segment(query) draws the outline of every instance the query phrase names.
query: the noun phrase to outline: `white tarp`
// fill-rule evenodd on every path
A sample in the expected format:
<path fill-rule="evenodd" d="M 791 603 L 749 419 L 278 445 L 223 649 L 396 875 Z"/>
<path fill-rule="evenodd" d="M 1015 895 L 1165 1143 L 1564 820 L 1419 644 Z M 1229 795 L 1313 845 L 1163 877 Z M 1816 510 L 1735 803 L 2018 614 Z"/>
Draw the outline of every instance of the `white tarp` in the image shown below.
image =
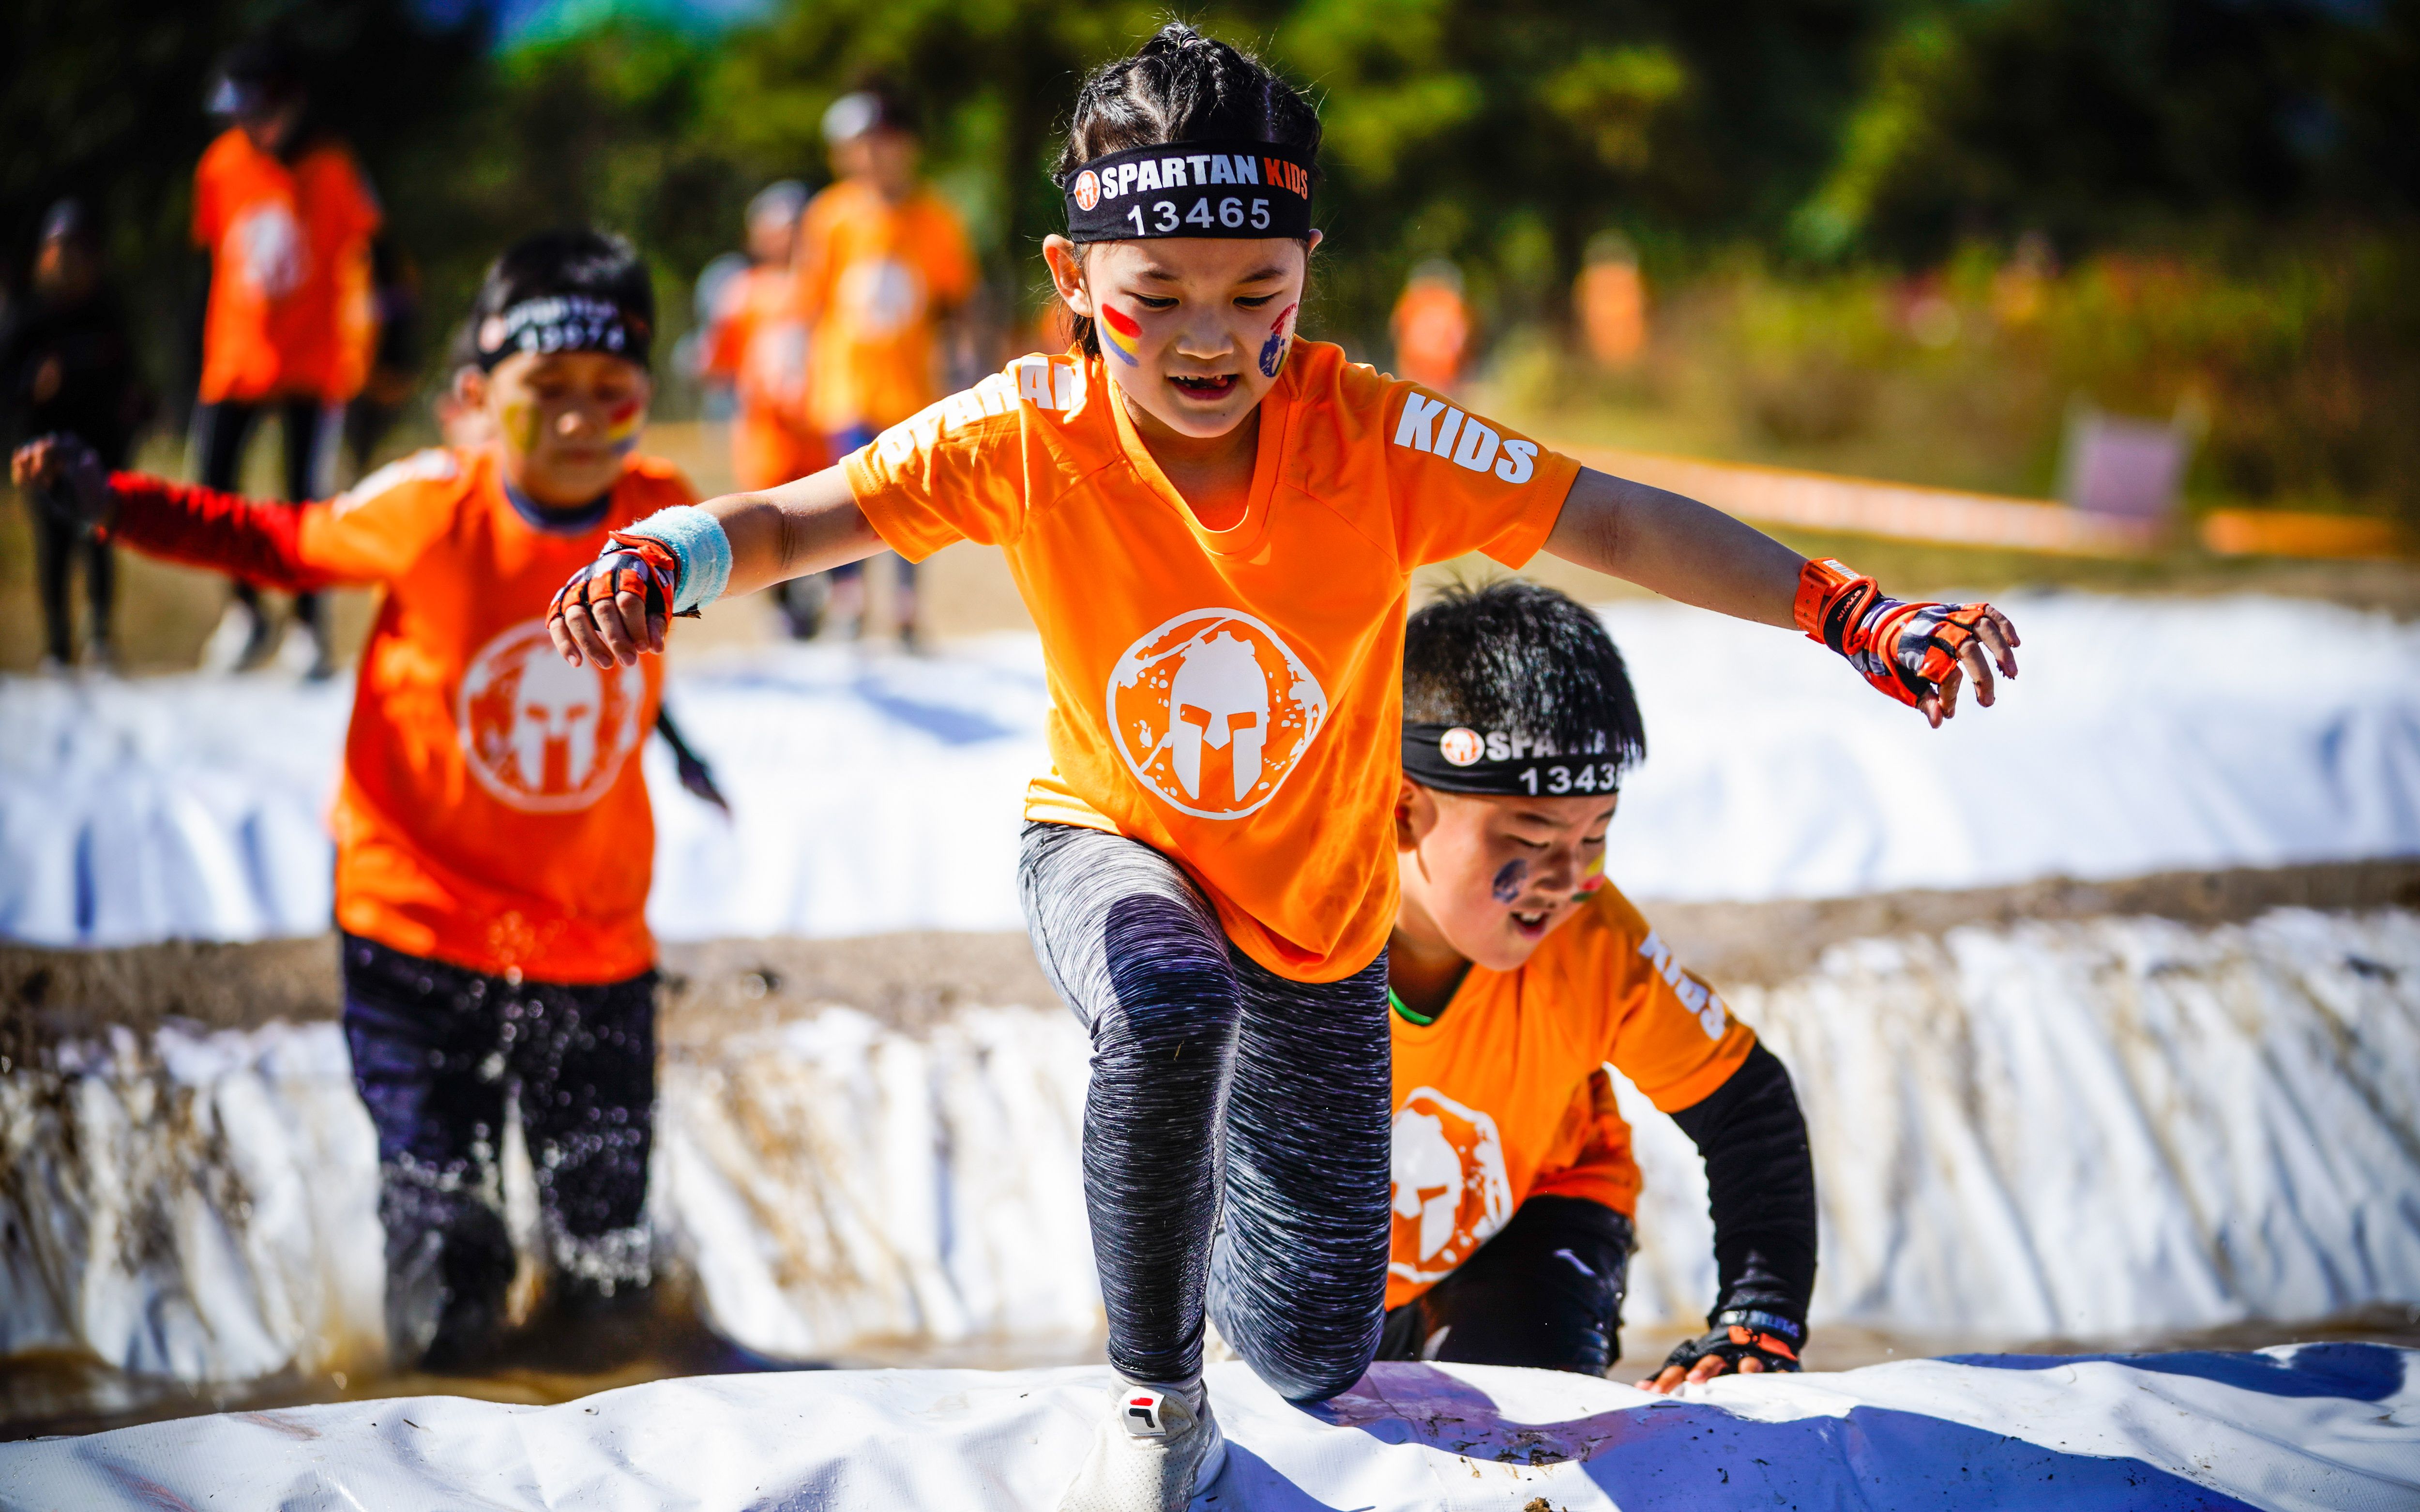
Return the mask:
<path fill-rule="evenodd" d="M 2288 910 L 2210 930 L 2139 918 L 1954 931 L 1941 941 L 1863 941 L 1835 948 L 1806 977 L 1730 998 L 1792 1069 L 1817 1160 L 1823 1260 L 1812 1317 L 1949 1341 L 2129 1336 L 2263 1317 L 2294 1321 L 2420 1293 L 2420 914 L 2328 914 Z M 1055 1007 L 965 1009 L 914 1038 L 845 1008 L 673 1053 L 662 1071 L 653 1201 L 658 1227 L 698 1274 L 706 1319 L 728 1338 L 773 1355 L 830 1358 L 872 1348 L 998 1345 L 1029 1359 L 1098 1325 L 1078 1162 L 1086 1040 L 1069 1014 Z M 333 1023 L 97 1046 L 59 1071 L 0 1075 L 0 1151 L 18 1178 L 0 1185 L 0 1356 L 51 1347 L 187 1379 L 242 1380 L 286 1364 L 365 1372 L 381 1341 L 373 1146 Z M 1621 1084 L 1645 1181 L 1626 1320 L 1636 1330 L 1702 1317 L 1715 1288 L 1701 1166 L 1685 1135 Z"/>
<path fill-rule="evenodd" d="M 2338 1343 L 2239 1354 L 1904 1362 L 1838 1374 L 1714 1381 L 1667 1400 L 1590 1378 L 1485 1366 L 1381 1365 L 1335 1402 L 1305 1411 L 1279 1400 L 1240 1364 L 1212 1367 L 1209 1385 L 1232 1444 L 1228 1469 L 1195 1504 L 1196 1512 L 1611 1512 L 1796 1508 L 2045 1508 L 2045 1512 L 2384 1511 L 2420 1504 L 2420 1353 Z M 829 1509 L 832 1512 L 1048 1508 L 1068 1481 L 1107 1403 L 1106 1368 L 1016 1372 L 848 1372 L 662 1380 L 543 1409 L 423 1397 L 194 1418 L 74 1439 L 0 1446 L 0 1503 L 16 1512 L 495 1509 Z"/>
<path fill-rule="evenodd" d="M 1606 613 L 1638 685 L 1652 746 L 1612 832 L 1610 872 L 1634 896 L 1738 899 L 2003 884 L 2051 874 L 2108 878 L 2154 871 L 2420 853 L 2420 628 L 2323 604 L 2262 599 L 2155 600 L 2061 594 L 2008 598 L 2024 636 L 2024 675 L 1995 710 L 1968 709 L 1940 733 L 1873 693 L 1826 651 L 1791 634 L 1668 604 L 1623 603 Z M 734 823 L 678 790 L 659 743 L 646 756 L 659 822 L 653 922 L 666 939 L 1018 927 L 1012 871 L 1023 784 L 1047 764 L 1038 643 L 1012 634 L 962 644 L 928 660 L 790 646 L 700 659 L 674 678 L 672 705 L 735 803 Z M 314 933 L 328 927 L 330 862 L 321 818 L 333 789 L 350 686 L 191 676 L 85 686 L 0 678 L 0 936 L 59 945 Z"/>

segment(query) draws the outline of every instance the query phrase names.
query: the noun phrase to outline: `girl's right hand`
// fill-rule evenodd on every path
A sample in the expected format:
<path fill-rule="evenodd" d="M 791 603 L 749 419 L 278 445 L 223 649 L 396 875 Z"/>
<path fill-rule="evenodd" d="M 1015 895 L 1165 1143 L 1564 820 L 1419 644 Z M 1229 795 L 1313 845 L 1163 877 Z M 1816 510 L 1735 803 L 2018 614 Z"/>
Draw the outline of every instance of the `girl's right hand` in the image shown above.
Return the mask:
<path fill-rule="evenodd" d="M 668 546 L 650 538 L 616 531 L 597 559 L 575 571 L 554 597 L 548 615 L 548 631 L 558 652 L 572 665 L 585 660 L 599 669 L 635 664 L 643 651 L 663 651 L 670 606 L 676 600 L 679 563 Z"/>

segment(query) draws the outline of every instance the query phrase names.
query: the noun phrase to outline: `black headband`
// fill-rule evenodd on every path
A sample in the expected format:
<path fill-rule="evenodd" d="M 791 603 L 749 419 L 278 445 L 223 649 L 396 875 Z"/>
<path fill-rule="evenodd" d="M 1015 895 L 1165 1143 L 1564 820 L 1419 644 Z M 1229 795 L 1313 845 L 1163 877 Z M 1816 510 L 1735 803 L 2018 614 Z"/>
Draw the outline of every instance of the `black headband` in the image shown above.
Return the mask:
<path fill-rule="evenodd" d="M 1172 143 L 1124 150 L 1094 159 L 1063 179 L 1070 240 L 1078 243 L 1154 238 L 1197 237 L 1230 239 L 1280 238 L 1306 239 L 1311 234 L 1310 209 L 1311 164 L 1293 149 L 1264 143 Z"/>
<path fill-rule="evenodd" d="M 517 352 L 596 351 L 622 358 L 645 366 L 649 365 L 650 330 L 644 318 L 607 300 L 576 293 L 524 300 L 481 320 L 474 333 L 476 358 L 481 368 L 488 372 Z"/>
<path fill-rule="evenodd" d="M 1422 786 L 1445 791 L 1485 795 L 1569 796 L 1617 792 L 1622 769 L 1606 731 L 1595 731 L 1590 751 L 1563 754 L 1551 740 L 1534 740 L 1527 735 L 1478 730 L 1466 726 L 1405 722 L 1403 727 L 1403 764 L 1405 776 Z"/>

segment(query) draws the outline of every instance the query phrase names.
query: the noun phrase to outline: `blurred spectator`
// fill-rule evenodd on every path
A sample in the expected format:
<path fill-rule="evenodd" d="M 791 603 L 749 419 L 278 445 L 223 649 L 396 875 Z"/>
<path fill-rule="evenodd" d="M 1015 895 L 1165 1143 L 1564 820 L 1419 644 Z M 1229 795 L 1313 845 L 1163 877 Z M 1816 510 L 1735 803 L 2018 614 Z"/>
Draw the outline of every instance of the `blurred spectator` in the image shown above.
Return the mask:
<path fill-rule="evenodd" d="M 346 404 L 364 386 L 373 346 L 370 242 L 382 222 L 380 208 L 347 145 L 315 126 L 299 66 L 280 45 L 258 40 L 234 49 L 222 65 L 208 108 L 234 122 L 204 153 L 195 174 L 194 239 L 210 256 L 212 272 L 195 428 L 201 482 L 214 489 L 239 491 L 242 457 L 256 420 L 272 410 L 282 421 L 286 497 L 294 504 L 333 493 L 334 444 Z M 261 663 L 275 645 L 256 587 L 240 582 L 213 647 L 222 655 L 240 639 L 233 662 L 247 668 Z M 297 594 L 294 614 L 314 638 L 311 676 L 327 677 L 334 665 L 317 594 Z"/>
<path fill-rule="evenodd" d="M 1464 278 L 1458 267 L 1445 258 L 1429 258 L 1416 265 L 1390 318 L 1390 331 L 1395 344 L 1397 375 L 1441 393 L 1451 391 L 1459 382 L 1470 338 L 1470 320 L 1464 296 Z"/>
<path fill-rule="evenodd" d="M 1603 366 L 1620 369 L 1635 365 L 1643 353 L 1646 343 L 1646 299 L 1635 251 L 1627 239 L 1613 231 L 1592 238 L 1575 296 L 1589 353 Z"/>
<path fill-rule="evenodd" d="M 811 425 L 828 438 L 832 457 L 842 458 L 940 397 L 941 330 L 974 295 L 978 270 L 957 214 L 917 179 L 920 142 L 913 116 L 899 94 L 879 86 L 843 96 L 822 120 L 837 181 L 813 198 L 803 215 L 798 258 L 801 305 L 812 332 L 807 404 Z M 865 601 L 861 563 L 832 572 L 831 607 L 835 619 L 859 633 Z M 903 639 L 914 644 L 917 619 L 914 567 L 892 555 L 898 568 L 897 617 Z"/>
<path fill-rule="evenodd" d="M 2037 230 L 2024 233 L 2019 240 L 2008 263 L 1994 273 L 1989 300 L 1993 317 L 2005 328 L 2017 329 L 2031 325 L 2040 319 L 2047 305 L 2049 285 L 2055 273 L 2055 259 L 2047 237 Z"/>
<path fill-rule="evenodd" d="M 123 307 L 105 277 L 101 241 L 81 204 L 67 199 L 51 208 L 42 224 L 30 295 L 0 327 L 0 439 L 10 444 L 39 435 L 67 431 L 84 440 L 111 470 L 126 467 L 134 436 L 148 415 L 150 397 L 139 377 Z M 70 581 L 75 560 L 82 559 L 90 608 L 89 661 L 101 668 L 113 666 L 114 557 L 104 538 L 36 505 L 32 507 L 39 585 L 45 624 L 44 670 L 62 669 L 75 661 Z"/>
<path fill-rule="evenodd" d="M 736 402 L 732 435 L 734 480 L 742 491 L 768 488 L 806 475 L 830 464 L 832 453 L 824 435 L 808 422 L 807 404 L 809 335 L 794 257 L 808 192 L 796 180 L 783 180 L 766 187 L 749 204 L 747 215 L 749 267 L 722 280 L 715 291 L 700 375 L 731 385 Z M 777 595 L 795 637 L 809 638 L 817 633 L 826 585 L 818 577 L 783 583 Z"/>

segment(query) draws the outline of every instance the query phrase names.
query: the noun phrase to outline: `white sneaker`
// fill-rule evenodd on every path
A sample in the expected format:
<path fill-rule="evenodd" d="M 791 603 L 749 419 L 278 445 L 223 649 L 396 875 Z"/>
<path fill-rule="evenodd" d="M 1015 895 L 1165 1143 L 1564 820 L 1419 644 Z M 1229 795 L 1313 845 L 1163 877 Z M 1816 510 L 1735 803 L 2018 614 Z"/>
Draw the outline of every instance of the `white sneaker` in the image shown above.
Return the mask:
<path fill-rule="evenodd" d="M 1183 1512 L 1196 1495 L 1208 1488 L 1223 1469 L 1226 1445 L 1202 1388 L 1199 1415 L 1183 1397 L 1150 1387 L 1124 1385 L 1114 1401 L 1112 1414 L 1099 1426 L 1086 1461 L 1057 1504 L 1058 1512 Z"/>

